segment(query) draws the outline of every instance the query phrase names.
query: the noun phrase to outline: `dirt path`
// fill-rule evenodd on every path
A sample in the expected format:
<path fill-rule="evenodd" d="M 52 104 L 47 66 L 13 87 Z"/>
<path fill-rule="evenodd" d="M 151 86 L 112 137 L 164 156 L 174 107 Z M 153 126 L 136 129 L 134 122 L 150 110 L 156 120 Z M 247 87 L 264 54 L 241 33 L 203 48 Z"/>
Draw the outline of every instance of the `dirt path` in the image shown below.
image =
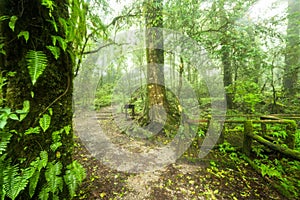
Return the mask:
<path fill-rule="evenodd" d="M 79 160 L 87 169 L 87 179 L 83 184 L 77 199 L 109 199 L 144 200 L 203 199 L 285 199 L 272 188 L 242 160 L 237 161 L 233 161 L 227 157 L 229 156 L 213 150 L 205 159 L 188 159 L 190 156 L 183 156 L 179 159 L 166 165 L 156 170 L 148 170 L 148 172 L 130 173 L 133 169 L 137 170 L 140 167 L 144 167 L 147 163 L 143 163 L 139 166 L 130 164 L 131 159 L 142 159 L 137 157 L 127 157 L 121 153 L 117 160 L 110 162 L 106 160 L 115 159 L 115 153 L 116 147 L 131 151 L 133 155 L 145 152 L 150 152 L 155 148 L 154 143 L 146 140 L 136 140 L 120 131 L 112 118 L 112 114 L 107 108 L 102 110 L 102 114 L 86 113 L 81 118 L 77 118 L 75 129 L 79 137 L 75 151 L 75 158 Z M 101 124 L 102 131 L 97 130 L 93 125 L 96 123 Z M 157 160 L 153 165 L 161 166 L 161 161 Z M 108 141 L 115 147 L 109 147 Z M 153 169 L 150 165 L 149 169 Z"/>

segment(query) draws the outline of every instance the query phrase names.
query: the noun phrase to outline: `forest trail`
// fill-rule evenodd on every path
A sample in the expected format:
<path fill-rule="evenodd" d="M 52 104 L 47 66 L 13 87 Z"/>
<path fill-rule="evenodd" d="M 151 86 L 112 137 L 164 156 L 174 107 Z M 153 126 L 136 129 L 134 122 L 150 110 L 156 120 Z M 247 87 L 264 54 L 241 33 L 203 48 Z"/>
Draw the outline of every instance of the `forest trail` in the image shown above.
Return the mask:
<path fill-rule="evenodd" d="M 108 145 L 107 140 L 119 148 L 125 149 L 135 153 L 139 153 L 148 152 L 154 149 L 154 143 L 143 140 L 136 140 L 120 131 L 114 121 L 114 113 L 112 107 L 106 107 L 95 113 L 84 113 L 84 117 L 75 116 L 75 131 L 79 137 L 75 158 L 80 160 L 87 169 L 88 178 L 82 187 L 81 192 L 85 199 L 115 199 L 136 200 L 187 199 L 282 199 L 283 197 L 279 194 L 258 174 L 244 161 L 235 162 L 231 161 L 228 156 L 214 150 L 202 160 L 197 159 L 191 160 L 183 157 L 175 161 L 153 170 L 141 171 L 137 173 L 132 173 L 133 168 L 139 170 L 148 163 L 143 163 L 139 166 L 130 164 L 132 158 L 126 157 L 120 153 L 121 156 L 116 159 L 114 154 L 108 151 L 115 151 L 116 149 Z M 101 131 L 95 129 L 94 122 L 101 126 Z M 162 162 L 157 161 L 154 165 L 162 166 Z M 110 159 L 115 159 L 113 162 L 106 162 Z"/>

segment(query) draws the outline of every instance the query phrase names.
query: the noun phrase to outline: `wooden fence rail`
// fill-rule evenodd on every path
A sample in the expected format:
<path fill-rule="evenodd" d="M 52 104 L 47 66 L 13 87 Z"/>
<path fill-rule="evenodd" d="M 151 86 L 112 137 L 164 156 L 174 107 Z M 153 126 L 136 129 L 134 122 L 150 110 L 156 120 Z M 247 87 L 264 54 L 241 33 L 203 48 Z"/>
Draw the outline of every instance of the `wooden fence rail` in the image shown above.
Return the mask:
<path fill-rule="evenodd" d="M 213 120 L 220 123 L 220 124 L 224 123 L 228 123 L 233 124 L 233 123 L 240 124 L 244 124 L 244 131 L 243 146 L 242 150 L 246 155 L 250 156 L 253 140 L 255 140 L 260 143 L 269 147 L 274 150 L 278 151 L 283 154 L 296 159 L 300 161 L 300 152 L 295 150 L 294 151 L 295 145 L 295 133 L 297 129 L 297 125 L 294 120 L 278 119 L 280 120 L 274 119 L 276 120 Z M 282 124 L 286 125 L 286 130 L 287 135 L 284 142 L 287 147 L 277 144 L 275 144 L 265 138 L 266 134 L 266 124 Z M 200 123 L 207 123 L 207 127 L 212 120 L 210 119 L 203 119 L 201 120 L 187 120 L 187 122 L 190 126 L 197 125 Z M 253 124 L 261 124 L 262 132 L 262 136 L 253 133 Z M 224 129 L 219 137 L 223 140 L 224 136 Z"/>

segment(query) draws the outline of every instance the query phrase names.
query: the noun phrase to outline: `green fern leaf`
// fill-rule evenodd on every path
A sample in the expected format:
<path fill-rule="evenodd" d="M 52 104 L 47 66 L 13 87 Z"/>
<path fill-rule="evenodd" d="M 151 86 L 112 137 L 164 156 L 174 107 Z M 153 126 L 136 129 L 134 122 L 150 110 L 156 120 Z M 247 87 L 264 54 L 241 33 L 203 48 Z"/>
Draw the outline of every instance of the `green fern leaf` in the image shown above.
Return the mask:
<path fill-rule="evenodd" d="M 30 177 L 29 186 L 29 193 L 31 199 L 33 195 L 34 195 L 37 184 L 40 176 L 40 172 L 39 171 L 35 171 L 31 178 Z"/>
<path fill-rule="evenodd" d="M 25 131 L 24 135 L 37 134 L 41 133 L 40 132 L 40 127 L 37 127 L 33 128 L 31 127 Z"/>
<path fill-rule="evenodd" d="M 44 116 L 39 120 L 39 123 L 44 132 L 46 132 L 46 131 L 50 126 L 51 120 L 51 116 L 47 114 L 42 115 Z"/>
<path fill-rule="evenodd" d="M 56 45 L 56 41 L 58 41 L 59 44 L 63 50 L 64 51 L 66 51 L 67 47 L 67 43 L 65 39 L 59 36 L 52 36 L 52 42 L 54 46 Z"/>
<path fill-rule="evenodd" d="M 4 183 L 4 188 L 7 193 L 7 196 L 13 200 L 16 199 L 20 192 L 25 189 L 29 181 L 28 179 L 30 178 L 30 174 L 26 169 L 23 174 L 24 175 L 19 175 L 18 170 L 19 172 L 19 168 L 16 164 L 15 166 L 9 166 L 4 170 L 5 172 L 6 180 Z"/>
<path fill-rule="evenodd" d="M 22 37 L 23 36 L 26 42 L 26 44 L 29 38 L 29 32 L 27 31 L 22 31 L 18 34 L 18 38 Z"/>
<path fill-rule="evenodd" d="M 17 16 L 13 16 L 10 18 L 9 27 L 10 27 L 13 32 L 15 28 L 15 24 L 18 19 L 18 17 Z"/>
<path fill-rule="evenodd" d="M 30 102 L 27 100 L 23 102 L 23 106 L 22 110 L 16 110 L 16 113 L 20 114 L 20 119 L 18 120 L 22 121 L 27 115 L 30 109 Z"/>
<path fill-rule="evenodd" d="M 59 47 L 51 46 L 47 46 L 47 50 L 48 48 L 56 60 L 59 58 L 60 54 L 60 48 Z"/>
<path fill-rule="evenodd" d="M 31 50 L 27 53 L 26 57 L 27 63 L 27 68 L 28 68 L 32 83 L 34 85 L 39 77 L 43 72 L 45 69 L 47 65 L 47 58 L 45 54 L 41 51 L 35 51 Z"/>
<path fill-rule="evenodd" d="M 55 193 L 59 190 L 62 191 L 63 187 L 63 182 L 62 177 L 59 177 L 60 173 L 61 175 L 62 164 L 59 162 L 58 162 L 54 164 L 52 163 L 48 163 L 47 169 L 45 173 L 45 175 L 47 182 L 48 187 L 50 192 Z"/>
<path fill-rule="evenodd" d="M 64 180 L 65 182 L 68 187 L 70 196 L 73 197 L 76 195 L 76 191 L 78 187 L 82 182 L 85 179 L 86 175 L 85 170 L 81 164 L 79 164 L 76 160 L 71 163 L 71 164 L 67 166 L 66 175 L 65 173 Z"/>
<path fill-rule="evenodd" d="M 1 137 L 0 138 L 1 138 L 0 141 L 0 155 L 4 154 L 2 153 L 6 151 L 7 146 L 9 143 L 12 136 L 12 134 L 8 132 L 0 132 Z"/>
<path fill-rule="evenodd" d="M 4 189 L 4 182 L 6 178 L 4 171 L 5 168 L 6 170 L 6 166 L 10 163 L 6 160 L 5 161 L 6 155 L 7 154 L 5 154 L 1 156 L 0 159 L 0 195 L 1 199 L 5 199 L 4 198 L 6 194 L 6 191 Z"/>
<path fill-rule="evenodd" d="M 38 169 L 40 171 L 42 167 L 46 167 L 48 163 L 48 155 L 47 151 L 41 151 L 40 153 L 41 161 L 39 166 Z"/>
<path fill-rule="evenodd" d="M 39 195 L 39 199 L 42 200 L 48 200 L 49 196 L 49 188 L 45 186 L 44 186 L 42 190 L 40 191 Z"/>
<path fill-rule="evenodd" d="M 61 145 L 62 147 L 62 143 L 61 142 L 58 142 L 51 144 L 50 148 L 54 153 Z"/>
<path fill-rule="evenodd" d="M 31 198 L 34 195 L 37 184 L 40 176 L 40 172 L 42 168 L 46 167 L 48 162 L 48 153 L 45 151 L 41 151 L 40 153 L 40 157 L 37 157 L 35 161 L 31 162 L 31 167 L 33 170 L 33 172 L 29 182 L 29 194 Z"/>

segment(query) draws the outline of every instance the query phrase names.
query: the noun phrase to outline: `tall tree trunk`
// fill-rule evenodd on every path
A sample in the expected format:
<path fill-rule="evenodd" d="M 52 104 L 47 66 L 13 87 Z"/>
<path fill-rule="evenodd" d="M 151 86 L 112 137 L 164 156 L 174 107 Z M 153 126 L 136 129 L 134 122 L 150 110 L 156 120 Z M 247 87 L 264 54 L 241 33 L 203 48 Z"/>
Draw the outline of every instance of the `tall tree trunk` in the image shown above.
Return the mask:
<path fill-rule="evenodd" d="M 148 121 L 152 121 L 160 123 L 165 123 L 161 120 L 163 119 L 162 114 L 163 112 L 168 113 L 169 108 L 167 100 L 165 87 L 164 76 L 164 54 L 163 33 L 162 29 L 163 27 L 162 6 L 163 0 L 149 0 L 144 3 L 145 12 L 146 34 L 146 48 L 147 70 L 147 97 L 145 109 L 145 113 Z"/>
<path fill-rule="evenodd" d="M 283 82 L 284 89 L 287 96 L 288 97 L 293 97 L 296 93 L 296 85 L 298 78 L 299 67 L 300 61 L 299 63 L 300 55 L 300 47 L 299 42 L 300 44 L 300 27 L 299 23 L 300 19 L 300 2 L 295 0 L 289 0 L 288 3 L 288 16 L 287 37 L 287 41 L 285 57 L 285 66 Z"/>
<path fill-rule="evenodd" d="M 228 109 L 232 109 L 233 107 L 233 98 L 232 93 L 228 92 L 227 86 L 228 87 L 232 85 L 232 68 L 230 60 L 230 51 L 228 47 L 226 47 L 226 42 L 223 42 L 222 47 L 222 53 L 221 57 L 223 65 L 223 78 L 224 86 L 226 89 L 226 95 L 227 107 Z"/>
<path fill-rule="evenodd" d="M 24 131 L 31 127 L 37 127 L 39 124 L 39 118 L 44 114 L 49 114 L 48 108 L 51 108 L 53 112 L 50 126 L 45 133 L 35 134 L 20 137 L 15 135 L 10 144 L 8 154 L 12 159 L 15 164 L 19 163 L 18 158 L 26 158 L 22 165 L 26 165 L 36 158 L 41 150 L 48 151 L 49 161 L 56 160 L 61 162 L 65 166 L 72 161 L 73 134 L 72 129 L 72 99 L 73 77 L 73 62 L 68 50 L 72 53 L 71 44 L 68 44 L 67 51 L 60 50 L 60 57 L 56 60 L 46 46 L 52 46 L 52 36 L 59 36 L 65 39 L 65 32 L 58 22 L 56 31 L 50 20 L 61 18 L 68 19 L 68 0 L 54 0 L 56 6 L 49 15 L 49 9 L 41 5 L 41 1 L 37 0 L 1 0 L 0 9 L 1 15 L 14 16 L 18 17 L 16 22 L 14 32 L 10 29 L 8 24 L 9 20 L 2 22 L 0 30 L 2 37 L 5 37 L 5 48 L 6 54 L 1 56 L 1 72 L 14 72 L 16 75 L 7 77 L 8 78 L 5 104 L 13 109 L 20 109 L 25 100 L 30 100 L 30 111 L 26 118 L 20 123 L 10 124 L 10 127 L 20 133 L 24 133 Z M 47 67 L 33 87 L 28 71 L 25 56 L 29 50 L 42 51 L 46 54 L 48 61 Z M 68 135 L 65 131 L 61 135 L 61 141 L 63 145 L 54 152 L 49 148 L 52 143 L 52 133 L 60 130 L 67 126 L 71 127 L 71 131 Z M 29 31 L 29 38 L 27 42 L 22 37 L 18 39 L 18 34 L 22 31 Z M 61 195 L 61 199 L 68 198 L 65 190 Z M 20 199 L 30 199 L 26 195 Z M 35 95 L 32 97 L 31 92 Z"/>

